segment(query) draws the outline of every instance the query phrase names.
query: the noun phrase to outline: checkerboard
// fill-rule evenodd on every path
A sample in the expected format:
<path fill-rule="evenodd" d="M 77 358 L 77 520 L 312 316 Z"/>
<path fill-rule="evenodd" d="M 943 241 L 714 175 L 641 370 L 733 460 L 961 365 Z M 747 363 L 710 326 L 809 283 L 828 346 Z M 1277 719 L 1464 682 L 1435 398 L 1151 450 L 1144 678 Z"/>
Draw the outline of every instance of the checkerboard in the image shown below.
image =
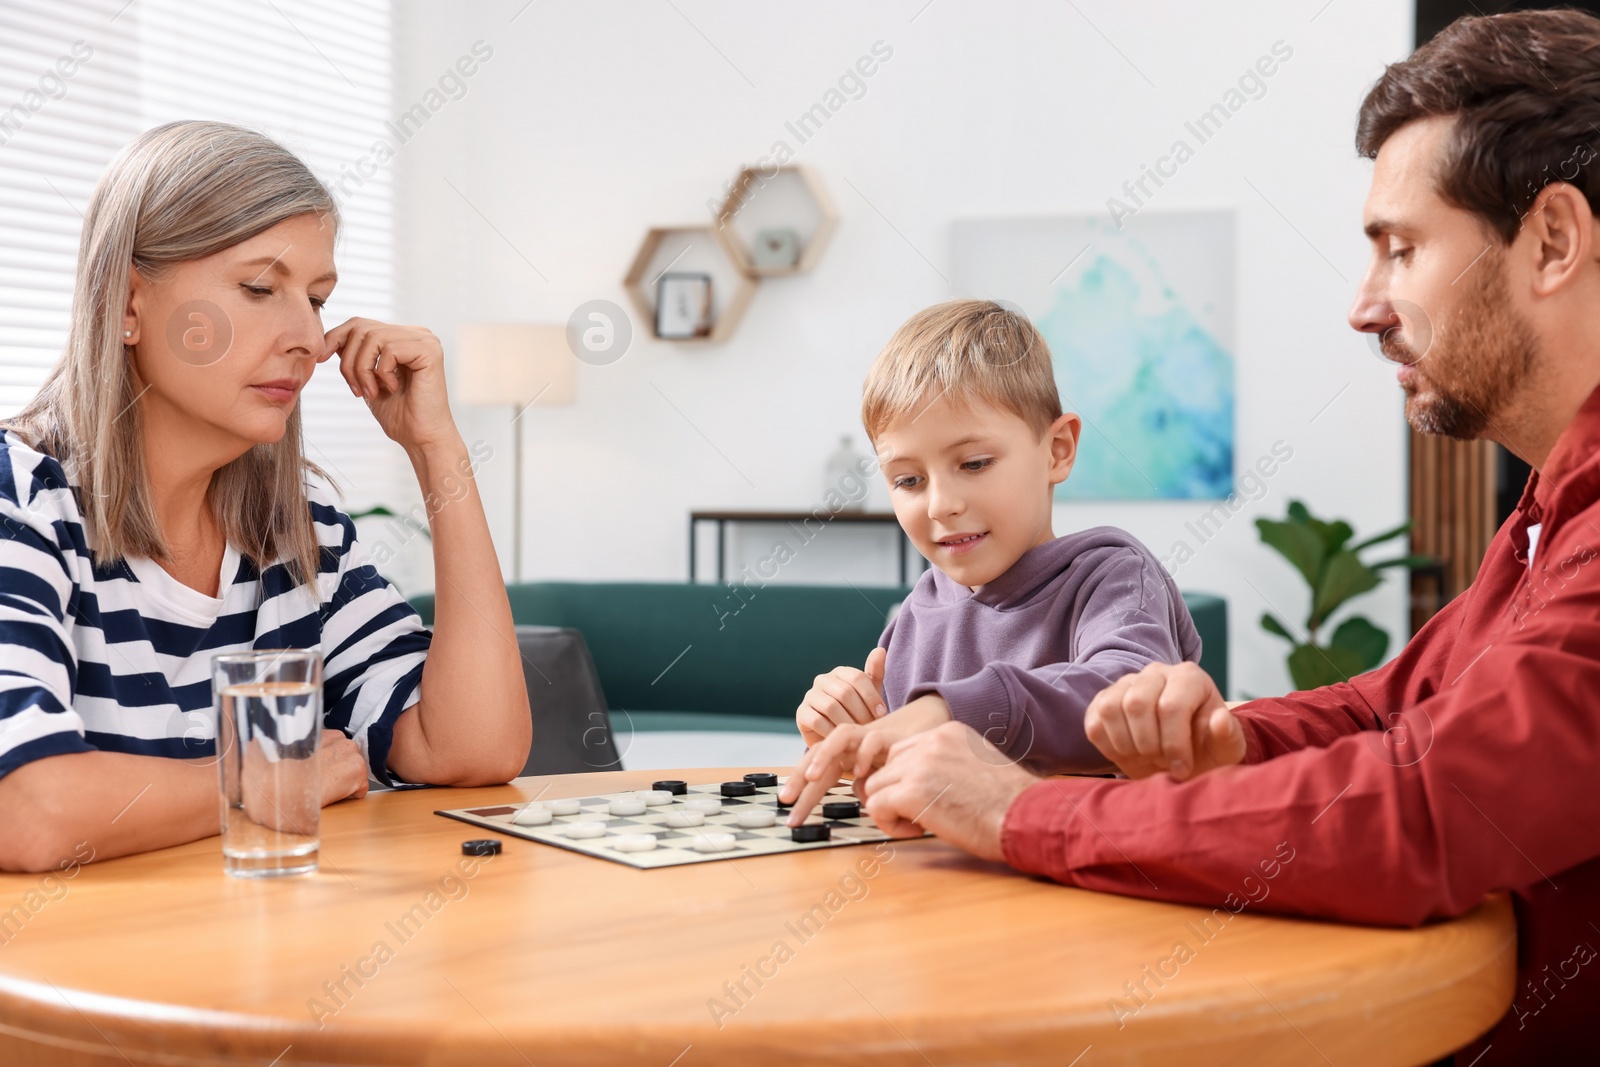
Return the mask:
<path fill-rule="evenodd" d="M 579 852 L 641 869 L 649 869 L 882 842 L 890 839 L 864 814 L 856 818 L 833 820 L 822 818 L 820 803 L 806 823 L 827 825 L 831 831 L 828 841 L 794 842 L 785 823 L 789 810 L 777 808 L 776 799 L 785 779 L 780 778 L 777 786 L 757 787 L 753 796 L 721 797 L 721 783 L 689 785 L 686 794 L 674 796 L 670 804 L 648 807 L 641 815 L 619 816 L 609 814 L 609 801 L 635 796 L 635 790 L 581 798 L 579 815 L 555 815 L 550 823 L 538 826 L 518 826 L 511 820 L 524 805 L 506 805 L 436 811 L 436 814 L 499 833 Z M 679 828 L 665 826 L 667 812 L 685 809 L 685 802 L 696 797 L 713 797 L 722 800 L 722 811 L 706 815 L 702 826 Z M 733 834 L 735 847 L 728 851 L 702 853 L 691 848 L 696 835 L 713 832 Z M 777 823 L 772 827 L 746 828 L 738 826 L 737 815 L 753 806 L 773 809 Z M 650 833 L 656 837 L 656 848 L 641 852 L 621 852 L 610 843 L 620 836 Z M 595 838 L 569 838 L 564 829 L 575 822 L 605 822 L 605 836 Z M 830 789 L 824 801 L 855 799 L 850 785 L 840 784 Z"/>

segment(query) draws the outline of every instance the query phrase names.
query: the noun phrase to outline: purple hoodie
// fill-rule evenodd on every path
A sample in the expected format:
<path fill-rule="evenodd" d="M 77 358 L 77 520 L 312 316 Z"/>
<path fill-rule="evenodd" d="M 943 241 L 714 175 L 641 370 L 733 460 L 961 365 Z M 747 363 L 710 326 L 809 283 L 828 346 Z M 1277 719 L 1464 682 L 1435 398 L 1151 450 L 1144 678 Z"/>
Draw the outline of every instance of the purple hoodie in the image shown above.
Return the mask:
<path fill-rule="evenodd" d="M 1154 662 L 1199 661 L 1201 641 L 1175 583 L 1151 552 L 1133 536 L 1115 527 L 1102 526 L 1062 536 L 1025 552 L 1009 570 L 974 593 L 934 566 L 923 574 L 878 642 L 887 649 L 883 695 L 891 711 L 927 693 L 938 693 L 949 704 L 953 716 L 1038 773 L 1106 770 L 1111 765 L 1084 734 L 1083 717 L 1091 698 L 1118 678 Z"/>

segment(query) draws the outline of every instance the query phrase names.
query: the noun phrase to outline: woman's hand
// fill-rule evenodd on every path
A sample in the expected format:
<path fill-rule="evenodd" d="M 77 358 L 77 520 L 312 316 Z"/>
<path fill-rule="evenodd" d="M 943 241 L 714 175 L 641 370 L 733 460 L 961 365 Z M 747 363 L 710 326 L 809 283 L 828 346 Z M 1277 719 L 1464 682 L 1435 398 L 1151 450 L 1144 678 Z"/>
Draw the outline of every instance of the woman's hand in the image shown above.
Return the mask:
<path fill-rule="evenodd" d="M 325 350 L 318 360 L 319 364 L 338 353 L 341 373 L 355 395 L 363 397 L 387 436 L 411 452 L 452 440 L 458 435 L 447 403 L 442 347 L 437 337 L 425 327 L 387 324 L 373 319 L 353 318 L 327 332 Z"/>
<path fill-rule="evenodd" d="M 387 767 L 408 782 L 467 786 L 504 783 L 522 771 L 529 750 L 532 722 L 519 649 L 505 585 L 474 477 L 476 448 L 470 453 L 456 428 L 447 403 L 442 346 L 428 329 L 354 318 L 327 332 L 320 362 L 339 354 L 341 372 L 354 393 L 364 398 L 386 434 L 406 450 L 416 473 L 432 541 L 437 592 L 433 630 L 422 678 L 423 698 L 400 715 L 394 726 Z"/>
<path fill-rule="evenodd" d="M 367 765 L 357 745 L 340 730 L 324 728 L 316 756 L 321 787 L 319 795 L 311 795 L 304 790 L 303 761 L 299 761 L 292 774 L 286 773 L 295 762 L 289 756 L 279 760 L 269 759 L 261 745 L 255 741 L 246 742 L 238 787 L 246 816 L 254 823 L 278 831 L 303 834 L 316 833 L 318 809 L 345 799 L 364 797 L 368 790 Z"/>

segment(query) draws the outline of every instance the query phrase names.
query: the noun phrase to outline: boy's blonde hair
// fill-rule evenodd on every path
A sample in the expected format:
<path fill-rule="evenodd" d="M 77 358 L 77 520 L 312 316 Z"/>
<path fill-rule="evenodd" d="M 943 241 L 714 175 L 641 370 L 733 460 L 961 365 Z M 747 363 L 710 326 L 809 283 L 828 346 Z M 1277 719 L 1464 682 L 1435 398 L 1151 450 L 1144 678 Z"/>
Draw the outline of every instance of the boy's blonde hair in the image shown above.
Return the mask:
<path fill-rule="evenodd" d="M 1019 416 L 1040 436 L 1063 414 L 1047 342 L 1026 316 L 989 300 L 958 300 L 935 305 L 913 315 L 894 334 L 871 366 L 864 386 L 861 416 L 867 435 L 873 442 L 896 418 L 925 407 L 946 394 L 958 405 L 981 401 Z"/>

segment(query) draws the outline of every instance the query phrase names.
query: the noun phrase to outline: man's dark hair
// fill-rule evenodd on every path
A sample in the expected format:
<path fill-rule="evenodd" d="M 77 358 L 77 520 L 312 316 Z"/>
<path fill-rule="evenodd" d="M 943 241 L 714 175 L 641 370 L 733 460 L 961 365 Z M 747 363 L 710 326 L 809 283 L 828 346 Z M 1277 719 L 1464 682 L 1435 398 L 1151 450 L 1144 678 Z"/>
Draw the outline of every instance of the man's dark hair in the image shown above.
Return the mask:
<path fill-rule="evenodd" d="M 1363 157 L 1374 158 L 1385 141 L 1406 123 L 1434 116 L 1455 116 L 1456 122 L 1437 166 L 1436 189 L 1445 200 L 1479 216 L 1509 244 L 1539 193 L 1552 182 L 1565 181 L 1584 194 L 1595 213 L 1600 216 L 1600 158 L 1600 19 L 1580 11 L 1563 9 L 1519 12 L 1458 19 L 1406 59 L 1388 66 L 1361 105 L 1355 144 Z"/>

